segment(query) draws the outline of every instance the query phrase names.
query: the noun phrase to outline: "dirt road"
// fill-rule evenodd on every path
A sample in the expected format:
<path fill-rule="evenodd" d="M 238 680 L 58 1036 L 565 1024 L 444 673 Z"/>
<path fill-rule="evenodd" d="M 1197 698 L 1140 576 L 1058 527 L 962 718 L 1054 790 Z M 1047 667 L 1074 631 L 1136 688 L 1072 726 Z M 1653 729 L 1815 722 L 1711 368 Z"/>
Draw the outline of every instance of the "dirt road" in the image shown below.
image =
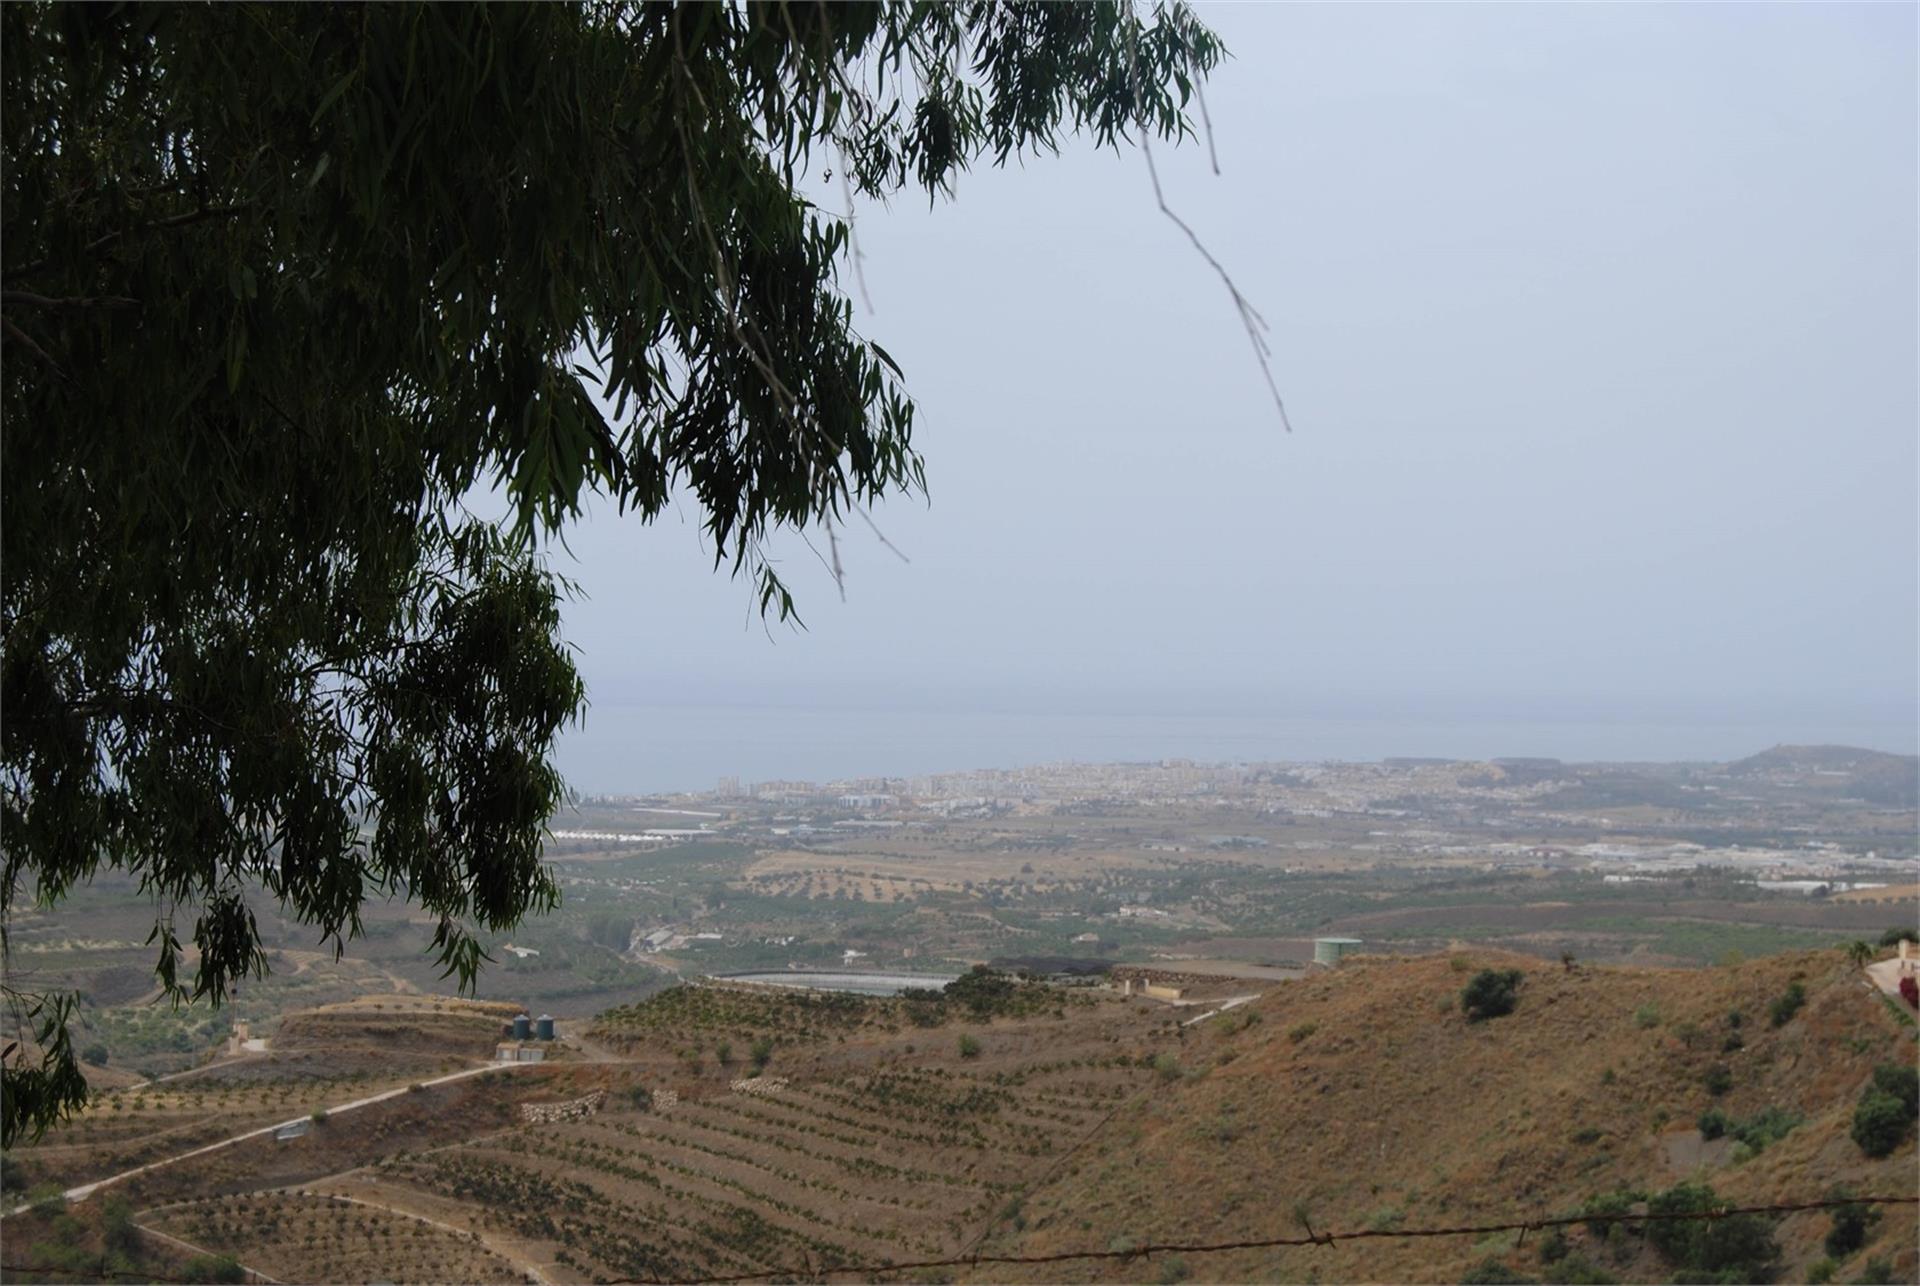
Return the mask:
<path fill-rule="evenodd" d="M 87 1184 L 68 1189 L 62 1194 L 68 1202 L 82 1202 L 99 1190 L 155 1169 L 270 1134 L 284 1127 L 310 1118 L 303 1115 L 257 1128 Z M 421 1082 L 423 1086 L 432 1087 L 495 1071 L 537 1066 L 541 1064 L 491 1062 Z M 324 1109 L 328 1117 L 334 1117 L 406 1094 L 410 1087 L 402 1086 Z M 16 1215 L 28 1208 L 24 1204 L 7 1213 Z"/>

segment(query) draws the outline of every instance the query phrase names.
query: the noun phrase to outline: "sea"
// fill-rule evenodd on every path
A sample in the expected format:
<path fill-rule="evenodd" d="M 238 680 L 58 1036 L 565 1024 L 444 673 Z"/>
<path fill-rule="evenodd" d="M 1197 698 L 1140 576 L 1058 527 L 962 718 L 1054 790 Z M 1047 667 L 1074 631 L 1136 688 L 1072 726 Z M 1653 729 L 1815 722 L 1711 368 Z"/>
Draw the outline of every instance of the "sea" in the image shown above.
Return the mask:
<path fill-rule="evenodd" d="M 566 734 L 556 756 L 571 788 L 586 794 L 712 791 L 723 778 L 826 782 L 1068 762 L 1105 763 L 1184 759 L 1205 762 L 1372 761 L 1395 756 L 1471 759 L 1534 756 L 1581 762 L 1716 762 L 1737 759 L 1779 744 L 1842 744 L 1911 755 L 1920 739 L 1919 716 L 1909 709 L 1831 719 L 1805 714 L 1757 717 L 1584 709 L 1572 712 L 1519 709 L 1478 717 L 1455 710 L 1372 708 L 1345 713 L 1221 709 L 1216 701 L 1192 710 L 1162 701 L 1147 709 L 1019 709 L 982 703 L 821 701 L 648 701 L 628 699 L 594 702 L 581 725 Z"/>

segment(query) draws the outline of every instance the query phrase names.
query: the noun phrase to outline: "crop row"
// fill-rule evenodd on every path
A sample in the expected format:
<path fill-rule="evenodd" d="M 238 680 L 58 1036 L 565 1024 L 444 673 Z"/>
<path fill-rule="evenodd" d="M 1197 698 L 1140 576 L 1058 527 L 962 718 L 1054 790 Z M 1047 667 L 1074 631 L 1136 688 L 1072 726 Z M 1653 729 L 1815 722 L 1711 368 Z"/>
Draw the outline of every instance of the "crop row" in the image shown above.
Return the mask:
<path fill-rule="evenodd" d="M 972 1182 L 954 1175 L 892 1165 L 860 1154 L 851 1157 L 816 1151 L 796 1141 L 784 1138 L 776 1145 L 780 1150 L 794 1152 L 831 1166 L 847 1177 L 872 1179 L 888 1183 L 936 1184 L 959 1187 L 974 1186 Z M 715 1121 L 681 1117 L 675 1119 L 675 1125 L 706 1130 L 767 1147 L 771 1143 L 766 1134 L 728 1127 Z M 695 1146 L 677 1137 L 620 1125 L 610 1121 L 605 1123 L 605 1128 L 616 1129 L 640 1139 L 683 1143 L 687 1146 Z M 856 1140 L 835 1139 L 857 1147 L 862 1145 Z M 885 1204 L 902 1205 L 902 1200 L 894 1199 Z"/>
<path fill-rule="evenodd" d="M 756 1105 L 773 1109 L 772 1116 L 758 1112 L 749 1112 L 746 1105 L 727 1102 L 728 1110 L 775 1120 L 788 1116 L 814 1118 L 897 1142 L 947 1149 L 963 1147 L 980 1148 L 988 1145 L 987 1134 L 978 1122 L 968 1121 L 951 1125 L 937 1133 L 922 1133 L 897 1124 L 898 1117 L 884 1117 L 878 1123 L 833 1110 L 834 1100 L 816 1101 L 809 1093 L 790 1093 L 779 1098 L 758 1100 Z M 833 1134 L 820 1127 L 794 1122 L 788 1128 L 798 1129 L 861 1147 L 878 1146 L 877 1139 L 863 1139 Z"/>
<path fill-rule="evenodd" d="M 596 1019 L 594 1032 L 615 1039 L 643 1032 L 681 1031 L 722 1032 L 745 1035 L 761 1031 L 787 1043 L 825 1040 L 836 1034 L 885 1021 L 884 1007 L 866 998 L 830 993 L 760 991 L 722 985 L 685 985 L 672 988 L 638 1003 L 605 1011 Z"/>
<path fill-rule="evenodd" d="M 823 1214 L 774 1196 L 737 1179 L 682 1163 L 657 1154 L 631 1153 L 632 1160 L 699 1183 L 734 1191 L 749 1199 L 756 1205 L 775 1210 L 803 1223 L 823 1226 L 858 1237 L 866 1232 Z M 508 1140 L 498 1145 L 502 1150 L 549 1158 L 622 1178 L 634 1179 L 644 1172 L 616 1156 L 598 1155 L 565 1140 L 549 1136 Z M 838 1252 L 841 1248 L 823 1243 L 819 1249 Z M 670 1187 L 655 1176 L 654 1183 L 666 1192 Z M 685 1189 L 671 1189 L 691 1196 Z M 796 1232 L 792 1235 L 806 1239 Z"/>
<path fill-rule="evenodd" d="M 671 1231 L 676 1225 L 666 1205 L 643 1209 L 613 1200 L 584 1183 L 553 1179 L 536 1171 L 494 1163 L 438 1156 L 426 1161 L 401 1162 L 383 1168 L 420 1187 L 481 1206 L 490 1218 L 518 1235 L 548 1240 L 584 1252 L 619 1275 L 676 1280 L 699 1275 L 706 1261 L 703 1244 Z M 657 1230 L 644 1241 L 624 1230 L 651 1223 Z M 752 1260 L 736 1260 L 732 1267 L 757 1267 Z"/>
<path fill-rule="evenodd" d="M 159 1224 L 203 1245 L 305 1280 L 427 1282 L 459 1280 L 509 1280 L 516 1276 L 510 1264 L 482 1246 L 408 1216 L 334 1198 L 288 1199 L 277 1194 L 271 1200 L 251 1197 L 218 1198 L 169 1211 Z"/>

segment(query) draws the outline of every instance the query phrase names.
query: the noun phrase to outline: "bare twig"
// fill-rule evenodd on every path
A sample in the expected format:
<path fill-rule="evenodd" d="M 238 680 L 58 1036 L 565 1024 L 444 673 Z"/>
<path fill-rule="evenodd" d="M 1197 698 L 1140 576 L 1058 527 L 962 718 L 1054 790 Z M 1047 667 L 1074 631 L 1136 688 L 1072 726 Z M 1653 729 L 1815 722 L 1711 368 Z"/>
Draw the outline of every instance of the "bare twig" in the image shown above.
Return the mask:
<path fill-rule="evenodd" d="M 1203 84 L 1197 79 L 1195 83 L 1196 96 L 1200 106 L 1204 128 L 1207 140 L 1211 168 L 1215 176 L 1219 176 L 1221 173 L 1215 141 L 1215 137 L 1205 97 Z"/>
<path fill-rule="evenodd" d="M 911 564 L 911 559 L 889 540 L 866 509 L 855 507 L 854 512 L 859 515 L 882 545 L 896 556 L 902 563 Z"/>
<path fill-rule="evenodd" d="M 1242 292 L 1226 269 L 1208 249 L 1191 226 L 1167 205 L 1146 132 L 1143 127 L 1140 145 L 1148 166 L 1157 205 L 1162 214 L 1184 232 L 1195 249 L 1216 272 L 1228 290 L 1245 329 L 1284 428 L 1291 433 L 1291 424 L 1271 369 L 1271 351 L 1265 339 L 1268 324 Z"/>
<path fill-rule="evenodd" d="M 7 338 L 20 344 L 46 364 L 58 378 L 64 381 L 68 379 L 66 372 L 43 348 L 12 322 L 11 319 L 0 318 L 0 327 L 4 327 L 4 333 Z"/>
<path fill-rule="evenodd" d="M 831 565 L 830 569 L 842 602 L 846 601 L 844 568 L 841 561 L 833 515 L 829 513 L 822 518 L 828 540 Z"/>
<path fill-rule="evenodd" d="M 833 576 L 833 569 L 826 559 L 812 543 L 804 528 L 798 528 L 798 532 L 804 544 L 828 574 Z"/>
<path fill-rule="evenodd" d="M 864 256 L 859 241 L 852 189 L 847 177 L 845 155 L 843 149 L 840 154 L 840 177 L 845 208 L 844 216 L 849 236 L 849 246 L 857 284 L 866 310 L 871 314 L 874 310 L 864 274 Z"/>
<path fill-rule="evenodd" d="M 140 307 L 139 300 L 120 296 L 76 297 L 55 298 L 20 290 L 0 290 L 0 306 L 15 304 L 64 311 L 83 311 L 99 309 L 123 309 Z"/>
<path fill-rule="evenodd" d="M 1284 429 L 1291 433 L 1291 424 L 1271 369 L 1271 351 L 1264 337 L 1268 327 L 1264 318 L 1240 290 L 1231 275 L 1205 245 L 1191 226 L 1168 206 L 1151 149 L 1152 129 L 1142 110 L 1144 95 L 1138 46 L 1139 24 L 1136 16 L 1131 27 L 1132 55 L 1131 71 L 1134 83 L 1135 125 L 1139 131 L 1141 149 L 1148 168 L 1157 206 L 1163 215 L 1183 231 L 1196 250 L 1217 274 L 1228 290 L 1248 336 Z M 1213 150 L 1213 137 L 1202 94 L 1201 99 L 1203 118 L 1207 123 L 1210 155 Z M 1212 165 L 1216 174 L 1220 171 L 1215 154 Z"/>

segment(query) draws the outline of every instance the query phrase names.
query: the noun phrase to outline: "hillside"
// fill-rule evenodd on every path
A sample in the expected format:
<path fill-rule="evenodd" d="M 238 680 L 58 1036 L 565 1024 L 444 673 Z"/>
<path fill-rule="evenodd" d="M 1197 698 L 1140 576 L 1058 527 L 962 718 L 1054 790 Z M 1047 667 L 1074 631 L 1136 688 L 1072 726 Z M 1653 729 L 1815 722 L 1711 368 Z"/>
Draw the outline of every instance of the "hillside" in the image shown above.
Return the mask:
<path fill-rule="evenodd" d="M 1781 744 L 1727 764 L 1728 771 L 1736 775 L 1748 775 L 1773 772 L 1805 773 L 1818 772 L 1844 772 L 1868 770 L 1891 764 L 1915 765 L 1915 757 L 1862 748 L 1836 745 L 1793 745 Z"/>
<path fill-rule="evenodd" d="M 724 984 L 682 987 L 607 1012 L 592 1028 L 567 1030 L 537 1065 L 487 1062 L 505 1008 L 424 995 L 371 997 L 285 1016 L 268 1048 L 166 1083 L 114 1092 L 37 1146 L 7 1155 L 8 1187 L 88 1185 L 136 1166 L 153 1167 L 83 1193 L 66 1225 L 49 1210 L 7 1218 L 5 1236 L 72 1280 L 88 1280 L 89 1232 L 130 1216 L 159 1253 L 226 1255 L 280 1280 L 574 1282 L 808 1272 L 806 1265 L 1123 1249 L 1155 1240 L 1208 1241 L 1298 1234 L 1301 1211 L 1316 1229 L 1412 1227 L 1555 1216 L 1609 1193 L 1622 1205 L 1697 1174 L 1733 1201 L 1821 1198 L 1843 1183 L 1858 1192 L 1915 1193 L 1912 1129 L 1889 1157 L 1870 1161 L 1848 1135 L 1855 1100 L 1880 1063 L 1914 1064 L 1913 1029 L 1832 949 L 1701 971 L 1573 967 L 1494 953 L 1362 958 L 1294 982 L 1226 980 L 1174 1004 L 1099 987 L 1057 988 L 979 974 L 947 997 L 876 999 Z M 1031 1280 L 1460 1281 L 1492 1259 L 1526 1279 L 1669 1281 L 1677 1270 L 1631 1232 L 1602 1240 L 1576 1230 L 1556 1266 L 1537 1258 L 1555 1239 L 1380 1241 L 1283 1251 L 1051 1264 Z M 1832 1279 L 1914 1278 L 1915 1213 L 1883 1214 Z M 1797 1215 L 1774 1228 L 1773 1280 L 1813 1276 L 1831 1216 Z M 1470 1024 L 1454 1003 L 1464 983 L 1483 967 L 1522 971 L 1515 1012 Z M 1728 1117 L 1727 1137 L 1703 1140 L 1694 1123 L 1712 1105 Z M 1774 1025 L 1769 1013 L 1797 982 L 1805 1000 Z M 979 1280 L 1021 1276 L 995 1264 Z"/>
<path fill-rule="evenodd" d="M 1490 955 L 1359 960 L 1212 1021 L 1182 1049 L 1183 1074 L 1120 1116 L 1067 1175 L 1035 1188 L 988 1245 L 1000 1253 L 1034 1254 L 1165 1241 L 1221 1241 L 1298 1235 L 1301 1210 L 1318 1230 L 1494 1222 L 1575 1213 L 1590 1197 L 1664 1189 L 1694 1176 L 1743 1205 L 1824 1196 L 1841 1183 L 1857 1192 L 1914 1195 L 1916 1154 L 1912 1136 L 1888 1158 L 1869 1160 L 1848 1136 L 1855 1099 L 1879 1061 L 1914 1062 L 1912 1028 L 1901 1023 L 1836 952 L 1817 951 L 1702 972 L 1565 968 L 1524 957 Z M 1476 1245 L 1465 1238 L 1367 1242 L 1210 1256 L 1203 1263 L 1049 1264 L 1045 1279 L 1174 1281 L 1182 1271 L 1216 1280 L 1457 1281 L 1491 1256 L 1532 1279 L 1566 1279 L 1538 1258 L 1542 1236 L 1517 1249 L 1511 1234 Z M 1629 1233 L 1602 1239 L 1581 1230 L 1568 1238 L 1571 1251 L 1618 1280 L 1668 1280 L 1676 1270 Z M 1505 1017 L 1469 1024 L 1453 1002 L 1472 971 L 1485 967 L 1523 971 L 1518 1010 Z M 1903 1282 L 1916 1279 L 1915 1215 L 1890 1209 L 1840 1275 L 1880 1257 Z M 1695 1120 L 1715 1105 L 1738 1125 L 1775 1109 L 1803 1119 L 1759 1153 L 1728 1138 L 1703 1142 Z M 1808 1280 L 1831 1217 L 1807 1212 L 1779 1224 L 1779 1280 Z M 1797 981 L 1806 1004 L 1776 1028 L 1768 1010 Z M 1724 1066 L 1731 1084 L 1718 1098 L 1708 1091 L 1709 1070 Z"/>
<path fill-rule="evenodd" d="M 1835 789 L 1877 805 L 1911 809 L 1920 798 L 1920 757 L 1841 746 L 1800 746 L 1780 745 L 1728 765 L 1729 774 L 1741 778 L 1798 779 L 1814 785 L 1832 785 Z"/>

